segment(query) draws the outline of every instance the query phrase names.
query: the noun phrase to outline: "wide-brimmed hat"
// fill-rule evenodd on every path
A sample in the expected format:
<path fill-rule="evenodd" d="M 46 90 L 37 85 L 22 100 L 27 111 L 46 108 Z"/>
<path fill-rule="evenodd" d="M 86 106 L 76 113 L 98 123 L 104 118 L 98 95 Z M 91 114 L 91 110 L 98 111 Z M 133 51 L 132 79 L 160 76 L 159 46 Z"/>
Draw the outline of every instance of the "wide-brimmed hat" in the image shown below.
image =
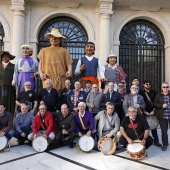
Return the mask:
<path fill-rule="evenodd" d="M 63 36 L 58 29 L 54 28 L 50 31 L 52 32 L 50 33 L 45 34 L 45 37 L 49 39 L 51 34 L 53 36 L 55 37 L 60 38 L 66 39 L 64 38 L 67 38 Z"/>
<path fill-rule="evenodd" d="M 1 51 L 0 53 L 1 59 L 2 61 L 2 57 L 3 55 L 7 55 L 11 58 L 9 59 L 12 60 L 16 57 L 12 55 L 7 51 Z"/>
<path fill-rule="evenodd" d="M 29 50 L 33 51 L 33 47 L 31 45 L 25 44 L 21 46 L 21 49 L 25 47 L 31 49 Z"/>

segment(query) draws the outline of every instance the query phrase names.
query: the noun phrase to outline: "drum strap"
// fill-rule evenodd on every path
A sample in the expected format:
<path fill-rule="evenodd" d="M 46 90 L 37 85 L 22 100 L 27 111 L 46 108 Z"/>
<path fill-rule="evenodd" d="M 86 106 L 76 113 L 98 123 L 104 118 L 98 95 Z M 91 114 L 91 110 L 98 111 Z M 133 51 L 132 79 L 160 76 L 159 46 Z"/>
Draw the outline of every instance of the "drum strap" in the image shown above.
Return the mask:
<path fill-rule="evenodd" d="M 7 128 L 8 127 L 4 127 L 4 128 L 0 130 L 0 133 L 5 131 Z"/>
<path fill-rule="evenodd" d="M 138 135 L 135 128 L 134 129 L 133 121 L 130 119 L 129 118 L 131 125 L 132 123 L 132 127 L 138 140 L 144 135 L 144 132 L 142 132 L 142 133 L 139 137 Z"/>
<path fill-rule="evenodd" d="M 82 117 L 79 115 L 81 114 L 78 114 L 79 116 L 80 121 L 83 128 L 85 130 L 89 128 L 89 126 L 87 127 L 86 128 L 82 120 Z"/>
<path fill-rule="evenodd" d="M 145 94 L 149 102 L 151 102 L 151 100 L 148 94 L 147 93 L 146 91 Z"/>
<path fill-rule="evenodd" d="M 111 123 L 106 112 L 104 111 L 105 116 L 109 126 L 112 128 L 116 127 L 115 126 L 111 124 Z"/>

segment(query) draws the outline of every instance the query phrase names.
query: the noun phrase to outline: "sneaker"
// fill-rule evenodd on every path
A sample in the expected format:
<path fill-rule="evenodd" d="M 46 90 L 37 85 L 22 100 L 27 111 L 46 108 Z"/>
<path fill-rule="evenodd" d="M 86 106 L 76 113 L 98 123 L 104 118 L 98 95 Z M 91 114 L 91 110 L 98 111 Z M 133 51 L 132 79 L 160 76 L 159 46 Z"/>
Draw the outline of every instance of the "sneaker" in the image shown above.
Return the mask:
<path fill-rule="evenodd" d="M 166 151 L 167 150 L 167 146 L 165 145 L 163 145 L 162 148 L 163 151 Z"/>
<path fill-rule="evenodd" d="M 158 147 L 162 147 L 162 145 L 158 142 L 154 142 L 154 145 Z"/>

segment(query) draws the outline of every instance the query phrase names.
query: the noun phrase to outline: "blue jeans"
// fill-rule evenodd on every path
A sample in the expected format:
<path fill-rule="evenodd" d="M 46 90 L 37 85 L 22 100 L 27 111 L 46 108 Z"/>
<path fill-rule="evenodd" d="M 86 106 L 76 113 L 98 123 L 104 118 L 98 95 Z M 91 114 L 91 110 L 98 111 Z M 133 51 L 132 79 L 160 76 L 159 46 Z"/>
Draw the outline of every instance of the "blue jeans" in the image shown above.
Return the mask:
<path fill-rule="evenodd" d="M 32 132 L 31 126 L 23 126 L 25 127 L 21 127 L 22 132 L 23 132 L 27 135 L 24 137 L 22 137 L 20 133 L 17 131 L 14 132 L 14 137 L 23 142 L 26 140 L 27 140 L 27 136 Z"/>
<path fill-rule="evenodd" d="M 8 139 L 9 141 L 14 135 L 14 131 L 11 130 L 5 135 Z"/>

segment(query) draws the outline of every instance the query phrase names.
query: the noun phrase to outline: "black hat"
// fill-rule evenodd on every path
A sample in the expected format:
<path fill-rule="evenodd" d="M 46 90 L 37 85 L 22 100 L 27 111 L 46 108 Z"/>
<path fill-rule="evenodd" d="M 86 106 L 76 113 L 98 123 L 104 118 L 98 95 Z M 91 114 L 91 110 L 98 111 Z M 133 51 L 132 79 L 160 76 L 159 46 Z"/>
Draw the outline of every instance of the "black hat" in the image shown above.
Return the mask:
<path fill-rule="evenodd" d="M 0 55 L 1 57 L 1 61 L 2 59 L 3 54 L 4 55 L 8 55 L 10 58 L 10 60 L 12 60 L 16 57 L 12 55 L 7 51 L 1 51 Z"/>
<path fill-rule="evenodd" d="M 149 80 L 145 80 L 144 79 L 143 84 L 148 83 L 152 84 L 151 83 L 151 81 Z"/>

